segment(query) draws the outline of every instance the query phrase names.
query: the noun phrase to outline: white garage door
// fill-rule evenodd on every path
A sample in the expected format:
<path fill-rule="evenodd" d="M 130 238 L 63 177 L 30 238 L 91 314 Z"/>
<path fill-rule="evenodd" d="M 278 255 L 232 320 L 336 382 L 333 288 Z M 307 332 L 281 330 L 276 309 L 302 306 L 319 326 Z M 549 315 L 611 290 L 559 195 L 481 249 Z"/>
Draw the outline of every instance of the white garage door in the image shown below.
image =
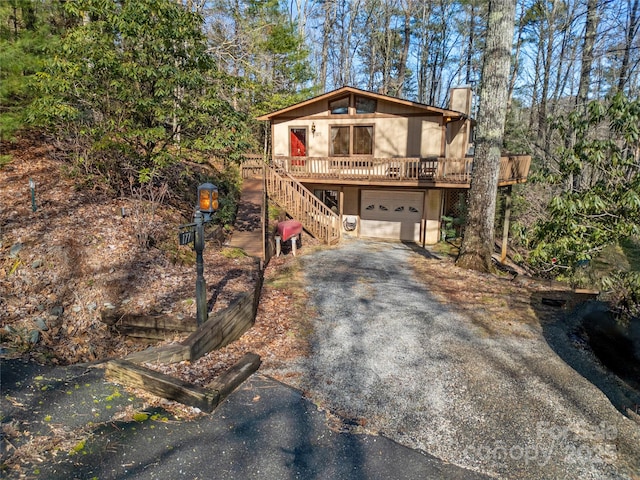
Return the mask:
<path fill-rule="evenodd" d="M 361 216 L 360 236 L 420 242 L 420 226 L 422 215 L 424 199 L 424 192 L 385 191 L 381 190 L 362 190 L 361 195 Z"/>

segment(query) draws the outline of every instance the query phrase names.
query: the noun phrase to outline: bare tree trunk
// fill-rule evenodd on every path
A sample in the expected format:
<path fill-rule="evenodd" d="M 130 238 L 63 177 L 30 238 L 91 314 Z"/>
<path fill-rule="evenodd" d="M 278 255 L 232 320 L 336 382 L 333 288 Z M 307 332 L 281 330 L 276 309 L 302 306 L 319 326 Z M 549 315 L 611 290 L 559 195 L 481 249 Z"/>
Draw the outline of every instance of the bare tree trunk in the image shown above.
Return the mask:
<path fill-rule="evenodd" d="M 430 105 L 435 105 L 436 89 L 438 81 L 437 77 L 438 75 L 438 71 L 439 55 L 440 51 L 438 50 L 436 53 L 436 57 L 433 62 L 431 68 L 431 72 L 430 89 L 429 94 L 428 101 Z"/>
<path fill-rule="evenodd" d="M 391 67 L 393 51 L 393 37 L 394 33 L 390 23 L 392 14 L 391 8 L 387 2 L 385 2 L 384 23 L 384 53 L 382 75 L 382 84 L 380 89 L 380 93 L 385 95 L 389 94 L 391 79 Z"/>
<path fill-rule="evenodd" d="M 587 107 L 588 95 L 591 82 L 591 74 L 593 59 L 593 52 L 598 23 L 598 0 L 588 0 L 585 24 L 585 32 L 582 50 L 581 65 L 581 72 L 578 91 L 576 98 L 576 109 L 580 112 L 585 112 Z M 567 188 L 579 191 L 585 179 L 585 172 L 577 172 L 569 177 Z M 568 132 L 566 140 L 568 148 L 572 148 L 575 144 L 575 132 L 572 130 Z"/>
<path fill-rule="evenodd" d="M 511 108 L 512 100 L 520 65 L 519 64 L 521 50 L 523 42 L 523 35 L 525 24 L 526 24 L 523 18 L 518 24 L 518 29 L 515 52 L 513 62 L 511 69 L 511 74 L 509 82 L 508 92 L 507 97 L 507 112 L 509 112 Z"/>
<path fill-rule="evenodd" d="M 373 91 L 375 87 L 376 64 L 376 60 L 378 52 L 376 42 L 370 39 L 370 54 L 371 63 L 369 67 L 368 84 L 368 90 Z"/>
<path fill-rule="evenodd" d="M 237 46 L 241 45 L 241 35 L 240 18 L 241 18 L 239 1 L 235 0 L 233 7 L 233 12 L 232 16 L 233 22 L 233 44 Z M 233 98 L 232 99 L 232 104 L 234 109 L 238 109 L 238 96 L 241 94 L 238 91 L 237 84 L 234 84 L 232 91 Z M 232 75 L 237 78 L 239 75 L 239 68 L 240 68 L 238 59 L 235 59 L 232 63 Z"/>
<path fill-rule="evenodd" d="M 466 84 L 470 84 L 471 80 L 472 67 L 472 63 L 474 44 L 475 22 L 475 7 L 474 3 L 471 3 L 470 8 L 471 8 L 470 15 L 469 33 L 467 50 L 466 61 Z"/>
<path fill-rule="evenodd" d="M 514 92 L 520 66 L 520 56 L 522 45 L 522 30 L 520 30 L 518 36 L 516 44 L 516 50 L 514 55 L 514 59 L 512 68 L 511 77 L 509 83 L 507 98 L 507 111 L 510 111 L 513 99 L 513 92 Z"/>
<path fill-rule="evenodd" d="M 628 80 L 630 52 L 633 47 L 633 41 L 638 32 L 640 25 L 639 8 L 640 10 L 640 0 L 635 0 L 629 14 L 629 22 L 627 26 L 624 50 L 618 81 L 618 85 L 617 87 L 618 91 L 623 92 Z"/>
<path fill-rule="evenodd" d="M 320 77 L 319 79 L 322 92 L 326 92 L 327 78 L 328 58 L 328 54 L 330 41 L 330 37 L 332 29 L 332 13 L 334 6 L 333 0 L 325 0 L 324 5 L 324 18 L 321 55 L 320 68 Z"/>
<path fill-rule="evenodd" d="M 534 80 L 532 90 L 532 95 L 531 106 L 529 116 L 529 130 L 533 132 L 534 130 L 536 119 L 538 118 L 535 113 L 536 106 L 538 102 L 538 94 L 540 79 L 540 66 L 542 55 L 542 34 L 540 31 L 540 39 L 539 39 L 534 70 Z"/>
<path fill-rule="evenodd" d="M 422 34 L 417 36 L 420 38 L 417 70 L 418 84 L 418 102 L 422 103 L 426 103 L 427 78 L 428 74 L 427 69 L 428 62 L 427 62 L 429 47 L 429 42 L 426 28 L 429 16 L 431 12 L 431 4 L 428 2 L 422 2 L 420 20 L 420 29 Z"/>
<path fill-rule="evenodd" d="M 290 15 L 291 21 L 297 23 L 298 35 L 302 38 L 306 38 L 306 27 L 308 19 L 308 4 L 306 0 L 295 0 L 295 2 L 291 2 L 291 8 L 293 8 L 293 4 L 295 3 L 297 14 L 297 18 L 294 18 L 293 14 Z"/>
<path fill-rule="evenodd" d="M 399 67 L 397 81 L 397 86 L 394 95 L 398 96 L 403 92 L 405 83 L 406 67 L 411 39 L 411 19 L 413 6 L 411 0 L 406 2 L 404 14 L 403 39 L 403 48 L 400 60 L 399 61 Z"/>
<path fill-rule="evenodd" d="M 576 16 L 576 10 L 578 2 L 571 4 L 568 1 L 566 8 L 572 9 L 563 14 L 564 18 L 564 24 L 560 29 L 562 37 L 561 50 L 557 56 L 555 88 L 552 97 L 553 101 L 550 108 L 548 117 L 555 117 L 561 99 L 566 95 L 566 88 L 569 78 L 574 71 L 574 67 L 577 57 L 578 42 L 575 38 L 572 25 Z"/>
<path fill-rule="evenodd" d="M 329 26 L 330 29 L 335 27 L 335 23 L 339 17 L 341 22 L 340 31 L 340 52 L 338 62 L 334 76 L 336 86 L 340 87 L 352 83 L 353 77 L 352 67 L 355 53 L 352 48 L 354 37 L 354 31 L 361 4 L 360 0 L 355 0 L 350 6 L 346 1 L 338 0 L 341 1 L 339 9 L 334 16 L 334 20 Z"/>
<path fill-rule="evenodd" d="M 598 26 L 598 0 L 588 0 L 587 5 L 587 10 L 585 26 L 585 36 L 582 51 L 581 72 L 579 86 L 576 101 L 576 106 L 581 110 L 585 110 L 588 99 L 588 95 L 591 82 L 591 75 L 595 38 Z"/>
<path fill-rule="evenodd" d="M 17 2 L 12 3 L 13 10 L 13 14 L 11 18 L 13 26 L 13 36 L 14 40 L 17 40 L 19 31 L 18 28 L 18 6 Z"/>
<path fill-rule="evenodd" d="M 545 153 L 545 158 L 547 157 L 548 147 L 548 134 L 547 109 L 553 52 L 553 48 L 555 32 L 556 10 L 557 4 L 556 0 L 552 0 L 551 12 L 547 16 L 546 49 L 546 53 L 543 57 L 543 62 L 542 83 L 540 95 L 540 100 L 538 112 L 538 137 L 539 145 Z"/>
<path fill-rule="evenodd" d="M 491 0 L 489 4 L 488 22 L 480 94 L 480 106 L 477 124 L 476 150 L 474 158 L 472 178 L 468 201 L 468 217 L 464 237 L 456 264 L 459 267 L 488 272 L 493 270 L 491 258 L 494 248 L 494 222 L 501 150 L 506 116 L 508 86 L 515 17 L 515 3 L 511 0 Z"/>

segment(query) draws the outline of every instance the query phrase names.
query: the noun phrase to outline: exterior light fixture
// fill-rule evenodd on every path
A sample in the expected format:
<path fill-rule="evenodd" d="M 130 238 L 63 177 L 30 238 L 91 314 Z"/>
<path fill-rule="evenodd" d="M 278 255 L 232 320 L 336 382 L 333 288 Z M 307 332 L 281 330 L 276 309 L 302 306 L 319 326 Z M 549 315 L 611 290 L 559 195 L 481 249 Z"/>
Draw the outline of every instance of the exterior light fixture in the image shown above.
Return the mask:
<path fill-rule="evenodd" d="M 196 253 L 196 269 L 197 273 L 196 286 L 197 326 L 202 325 L 208 319 L 208 312 L 206 296 L 206 285 L 203 273 L 204 269 L 203 253 L 205 244 L 204 235 L 204 223 L 209 222 L 213 213 L 218 209 L 218 187 L 210 183 L 204 183 L 199 186 L 197 192 L 198 202 L 194 216 L 195 230 L 194 249 Z"/>
<path fill-rule="evenodd" d="M 313 122 L 311 126 L 311 132 L 314 136 L 315 135 L 316 129 L 315 123 Z"/>
<path fill-rule="evenodd" d="M 203 253 L 205 244 L 204 235 L 204 224 L 210 221 L 212 216 L 217 210 L 219 205 L 218 200 L 218 187 L 210 183 L 204 183 L 199 186 L 197 192 L 197 202 L 195 206 L 194 222 L 180 226 L 179 241 L 180 245 L 186 245 L 193 242 L 193 247 L 196 253 L 196 319 L 198 327 L 208 320 L 208 309 L 206 295 L 206 285 L 204 277 L 204 268 Z"/>
<path fill-rule="evenodd" d="M 198 202 L 196 209 L 202 213 L 204 217 L 204 221 L 210 221 L 211 215 L 217 211 L 218 207 L 218 187 L 210 183 L 203 183 L 198 188 Z"/>

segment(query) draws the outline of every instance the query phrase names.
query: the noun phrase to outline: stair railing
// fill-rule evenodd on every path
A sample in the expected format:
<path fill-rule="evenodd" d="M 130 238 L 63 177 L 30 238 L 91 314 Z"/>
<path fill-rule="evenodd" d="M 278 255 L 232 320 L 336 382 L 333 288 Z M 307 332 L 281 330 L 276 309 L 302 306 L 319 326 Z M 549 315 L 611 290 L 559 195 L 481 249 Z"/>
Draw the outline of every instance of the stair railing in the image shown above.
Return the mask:
<path fill-rule="evenodd" d="M 286 211 L 293 218 L 299 221 L 308 232 L 316 238 L 328 244 L 332 244 L 338 242 L 340 238 L 340 227 L 339 216 L 317 198 L 314 194 L 286 172 L 277 170 L 269 165 L 265 165 L 265 178 L 267 195 Z"/>

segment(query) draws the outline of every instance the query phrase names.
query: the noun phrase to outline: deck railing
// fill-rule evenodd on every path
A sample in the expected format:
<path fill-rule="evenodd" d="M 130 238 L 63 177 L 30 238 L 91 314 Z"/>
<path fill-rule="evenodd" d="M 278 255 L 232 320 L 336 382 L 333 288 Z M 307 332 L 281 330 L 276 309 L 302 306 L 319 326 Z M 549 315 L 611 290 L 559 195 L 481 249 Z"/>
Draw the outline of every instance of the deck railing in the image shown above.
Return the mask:
<path fill-rule="evenodd" d="M 290 216 L 301 223 L 307 231 L 320 240 L 328 244 L 332 244 L 338 242 L 340 238 L 340 225 L 339 216 L 331 210 L 310 191 L 285 172 L 279 172 L 273 167 L 265 166 L 265 182 L 268 196 L 285 209 Z"/>
<path fill-rule="evenodd" d="M 324 180 L 379 181 L 389 182 L 412 181 L 419 183 L 440 183 L 469 184 L 472 176 L 473 157 L 457 158 L 432 157 L 426 158 L 384 158 L 360 157 L 289 157 L 279 156 L 274 159 L 275 166 L 297 178 Z M 525 155 L 501 157 L 499 183 L 518 183 L 526 181 L 532 157 Z"/>

